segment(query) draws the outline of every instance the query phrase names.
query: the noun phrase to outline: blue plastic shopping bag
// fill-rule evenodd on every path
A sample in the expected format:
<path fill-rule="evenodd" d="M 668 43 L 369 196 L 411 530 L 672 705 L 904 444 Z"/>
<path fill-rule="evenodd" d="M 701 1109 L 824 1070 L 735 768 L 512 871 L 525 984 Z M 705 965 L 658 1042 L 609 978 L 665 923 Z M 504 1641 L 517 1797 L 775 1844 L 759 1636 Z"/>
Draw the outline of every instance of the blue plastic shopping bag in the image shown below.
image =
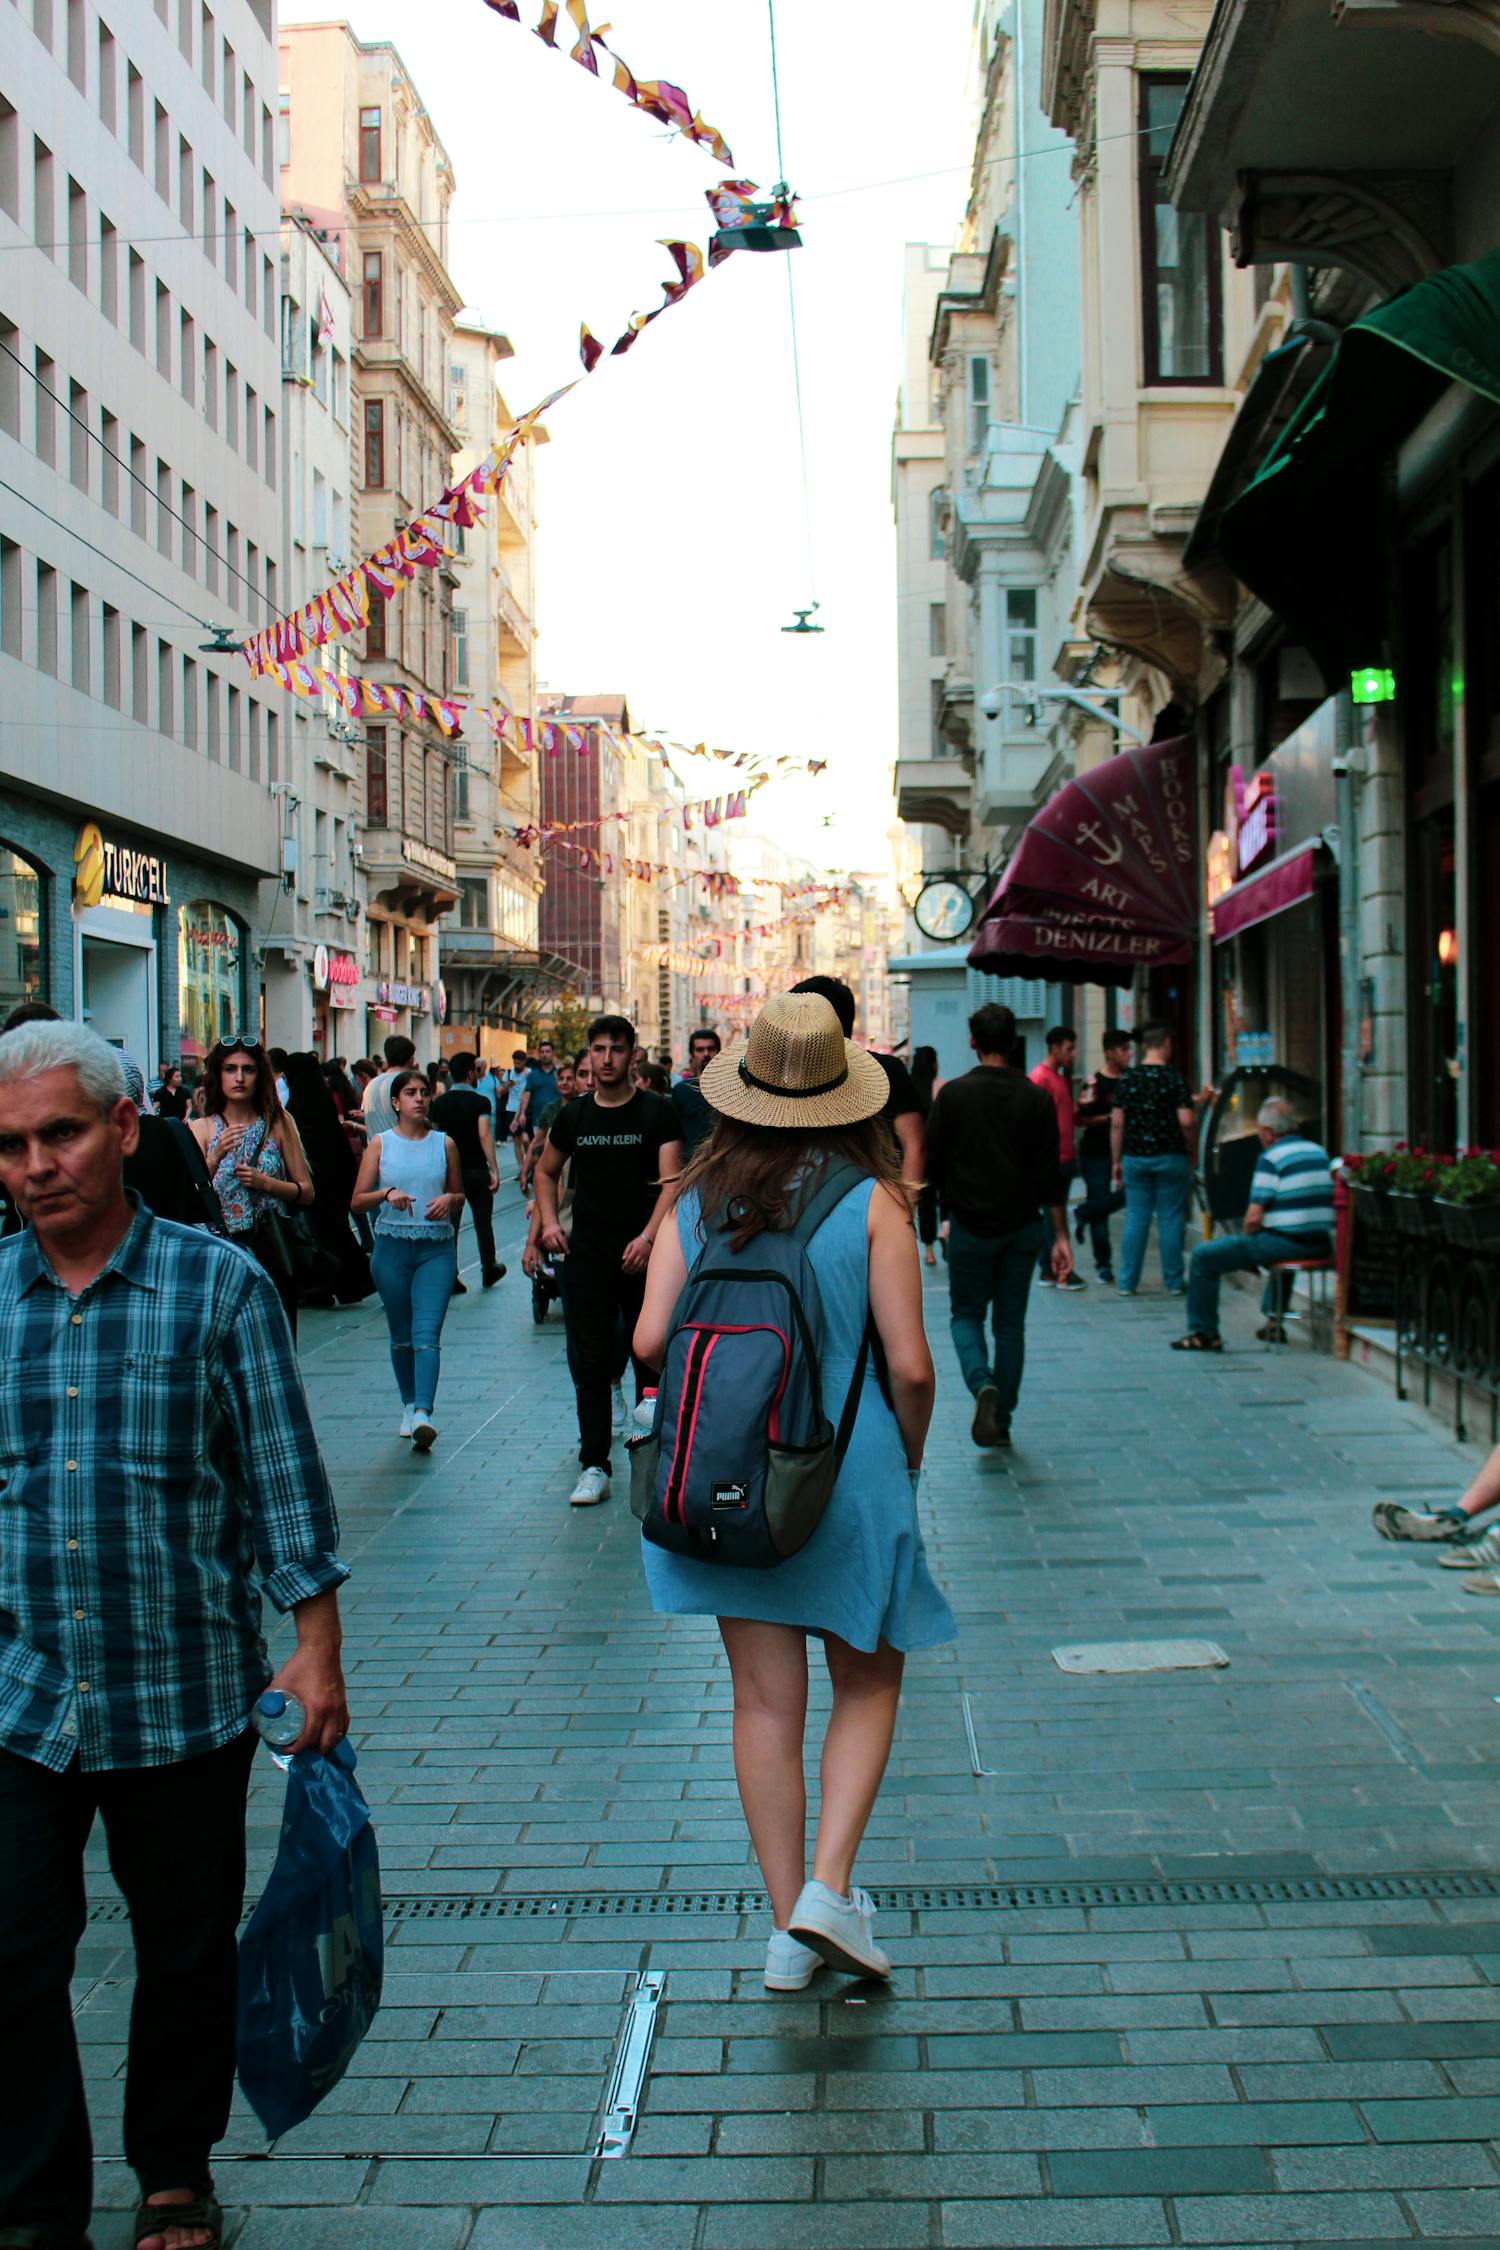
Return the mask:
<path fill-rule="evenodd" d="M 304 1752 L 290 1759 L 282 1828 L 275 1867 L 240 1942 L 236 2063 L 241 2087 L 270 2138 L 305 2120 L 344 2074 L 380 2003 L 383 1943 L 379 1862 L 368 1806 L 353 1776 L 357 1760 L 347 1741 L 328 1753 Z"/>

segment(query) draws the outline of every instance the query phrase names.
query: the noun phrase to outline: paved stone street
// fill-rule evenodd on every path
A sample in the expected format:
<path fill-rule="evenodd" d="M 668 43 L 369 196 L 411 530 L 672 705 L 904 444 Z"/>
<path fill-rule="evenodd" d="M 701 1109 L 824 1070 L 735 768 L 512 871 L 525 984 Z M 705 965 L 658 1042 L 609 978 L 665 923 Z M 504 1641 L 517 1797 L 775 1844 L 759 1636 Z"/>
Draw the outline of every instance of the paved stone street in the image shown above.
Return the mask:
<path fill-rule="evenodd" d="M 399 1443 L 379 1309 L 308 1317 L 303 1352 L 356 1573 L 345 1606 L 354 1737 L 380 1837 L 390 1934 L 384 2009 L 343 2086 L 271 2155 L 243 2107 L 218 2176 L 241 2250 L 797 2250 L 1108 2246 L 1500 2242 L 1500 1720 L 1500 1605 L 1466 1597 L 1428 1552 L 1379 1545 L 1368 1524 L 1376 1496 L 1453 1496 L 1473 1459 L 1368 1374 L 1253 1343 L 1253 1299 L 1232 1297 L 1223 1359 L 1171 1359 L 1182 1310 L 1149 1281 L 1135 1304 L 1105 1291 L 1033 1302 L 1031 1365 L 1012 1455 L 976 1456 L 947 1333 L 944 1272 L 928 1276 L 941 1390 L 923 1499 L 933 1565 L 962 1619 L 958 1643 L 913 1661 L 896 1752 L 859 1876 L 898 1895 L 880 1919 L 899 1969 L 889 1992 L 820 1976 L 806 1995 L 770 1998 L 759 1983 L 766 1919 L 737 1896 L 757 1883 L 734 1798 L 726 1670 L 711 1623 L 651 1616 L 626 1503 L 571 1512 L 572 1424 L 560 1324 L 532 1325 L 512 1194 L 504 1222 L 511 1278 L 454 1306 L 447 1331 L 439 1449 L 423 1463 Z M 77 1990 L 101 2138 L 99 2250 L 119 2250 L 131 2184 L 117 2153 L 128 1964 L 101 1859 Z M 629 1996 L 643 1970 L 666 1976 L 638 2130 L 623 2160 L 592 2160 Z M 1131 1678 L 1065 1676 L 1054 1646 L 1170 1635 L 1217 1641 L 1230 1668 Z M 274 1849 L 282 1780 L 265 1759 L 253 1805 L 254 1895 Z"/>

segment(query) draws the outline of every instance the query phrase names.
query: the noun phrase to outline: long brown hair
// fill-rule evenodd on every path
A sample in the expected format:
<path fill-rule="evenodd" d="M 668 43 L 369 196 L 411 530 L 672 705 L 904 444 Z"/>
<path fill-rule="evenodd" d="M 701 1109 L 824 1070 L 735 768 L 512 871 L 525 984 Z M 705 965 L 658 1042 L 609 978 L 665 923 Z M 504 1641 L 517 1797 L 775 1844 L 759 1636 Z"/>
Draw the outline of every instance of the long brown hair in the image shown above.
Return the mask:
<path fill-rule="evenodd" d="M 284 1114 L 276 1085 L 275 1074 L 265 1047 L 258 1046 L 235 1050 L 248 1054 L 256 1065 L 256 1076 L 252 1100 L 257 1113 L 270 1126 L 275 1126 Z M 214 1116 L 224 1113 L 226 1101 L 222 1085 L 222 1068 L 230 1050 L 224 1042 L 216 1042 L 207 1055 L 204 1066 L 204 1115 Z"/>
<path fill-rule="evenodd" d="M 698 1191 L 702 1223 L 709 1225 L 721 1217 L 733 1223 L 732 1245 L 737 1251 L 764 1229 L 781 1229 L 793 1220 L 806 1174 L 838 1161 L 849 1161 L 902 1201 L 899 1164 L 888 1126 L 877 1116 L 845 1127 L 817 1130 L 757 1126 L 720 1114 L 709 1138 L 684 1170 L 680 1188 Z"/>

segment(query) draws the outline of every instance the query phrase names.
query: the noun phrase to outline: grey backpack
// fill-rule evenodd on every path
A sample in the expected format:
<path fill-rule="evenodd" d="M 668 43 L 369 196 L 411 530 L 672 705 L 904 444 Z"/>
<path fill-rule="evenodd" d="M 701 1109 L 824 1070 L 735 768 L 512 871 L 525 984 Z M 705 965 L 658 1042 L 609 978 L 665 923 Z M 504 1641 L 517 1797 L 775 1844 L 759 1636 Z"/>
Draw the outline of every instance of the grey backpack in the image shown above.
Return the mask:
<path fill-rule="evenodd" d="M 854 1164 L 840 1161 L 823 1172 L 789 1229 L 760 1231 L 738 1252 L 732 1246 L 733 1222 L 720 1220 L 694 1262 L 672 1314 L 652 1430 L 631 1444 L 631 1502 L 645 1538 L 684 1557 L 742 1567 L 769 1568 L 796 1553 L 811 1538 L 828 1504 L 854 1425 L 873 1338 L 869 1320 L 836 1430 L 825 1410 L 819 1358 L 822 1324 L 818 1287 L 806 1246 L 829 1213 L 867 1176 Z"/>

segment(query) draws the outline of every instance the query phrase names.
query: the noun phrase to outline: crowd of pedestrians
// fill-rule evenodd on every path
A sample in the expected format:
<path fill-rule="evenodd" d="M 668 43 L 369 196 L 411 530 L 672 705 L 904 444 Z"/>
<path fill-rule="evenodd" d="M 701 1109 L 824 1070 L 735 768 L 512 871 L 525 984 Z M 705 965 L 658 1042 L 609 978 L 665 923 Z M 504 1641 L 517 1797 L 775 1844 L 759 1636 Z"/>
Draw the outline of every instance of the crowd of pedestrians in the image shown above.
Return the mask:
<path fill-rule="evenodd" d="M 1183 1250 L 1196 1110 L 1163 1025 L 1106 1033 L 1099 1067 L 1076 1088 L 1077 1037 L 1060 1023 L 1028 1075 L 1010 1010 L 986 1005 L 969 1019 L 973 1067 L 944 1081 L 930 1047 L 905 1064 L 856 1043 L 853 993 L 819 976 L 768 1002 L 734 1049 L 701 1027 L 676 1078 L 641 1052 L 627 1017 L 601 1013 L 574 1056 L 543 1042 L 500 1068 L 465 1051 L 424 1070 L 404 1037 L 347 1068 L 236 1035 L 213 1046 L 192 1089 L 168 1068 L 150 1091 L 131 1057 L 33 1007 L 0 1035 L 0 1176 L 11 1239 L 0 1251 L 0 1354 L 20 1376 L 4 1396 L 8 1536 L 0 1545 L 0 1946 L 13 2048 L 27 2057 L 0 2145 L 0 2244 L 78 2250 L 90 2217 L 89 2138 L 67 1987 L 84 1914 L 82 1848 L 97 1814 L 131 1912 L 137 1974 L 127 2067 L 126 2156 L 138 2179 L 137 2250 L 211 2250 L 223 2237 L 210 2166 L 232 2093 L 235 1929 L 241 1906 L 251 1707 L 268 1682 L 261 1601 L 293 1615 L 297 1646 L 275 1677 L 307 1714 L 298 1748 L 328 1750 L 349 1728 L 339 1655 L 337 1519 L 302 1392 L 294 1340 L 299 1303 L 381 1297 L 403 1439 L 419 1454 L 436 1444 L 443 1328 L 460 1281 L 457 1229 L 470 1213 L 485 1289 L 502 1279 L 492 1216 L 507 1140 L 530 1204 L 524 1266 L 542 1300 L 560 1291 L 579 1433 L 572 1507 L 604 1503 L 623 1456 L 654 1609 L 716 1619 L 732 1676 L 734 1765 L 743 1814 L 770 1900 L 765 1985 L 797 1992 L 822 1971 L 888 1975 L 856 1861 L 889 1757 L 907 1656 L 957 1631 L 925 1555 L 916 1504 L 936 1382 L 923 1319 L 922 1266 L 946 1257 L 951 1332 L 981 1448 L 1013 1443 L 1032 1283 L 1079 1290 L 1069 1210 L 1102 1282 L 1136 1294 L 1154 1223 L 1165 1287 L 1189 1297 L 1184 1351 L 1218 1351 L 1222 1275 L 1268 1268 L 1265 1336 L 1280 1332 L 1284 1262 L 1328 1250 L 1332 1220 L 1330 1161 L 1280 1100 L 1259 1111 L 1260 1154 L 1243 1231 Z M 1381 1521 L 1387 1536 L 1462 1542 L 1500 1494 L 1500 1454 L 1454 1512 Z M 810 1860 L 804 1766 L 810 1639 L 819 1642 L 832 1688 Z M 1125 1212 L 1118 1269 L 1110 1224 Z"/>

